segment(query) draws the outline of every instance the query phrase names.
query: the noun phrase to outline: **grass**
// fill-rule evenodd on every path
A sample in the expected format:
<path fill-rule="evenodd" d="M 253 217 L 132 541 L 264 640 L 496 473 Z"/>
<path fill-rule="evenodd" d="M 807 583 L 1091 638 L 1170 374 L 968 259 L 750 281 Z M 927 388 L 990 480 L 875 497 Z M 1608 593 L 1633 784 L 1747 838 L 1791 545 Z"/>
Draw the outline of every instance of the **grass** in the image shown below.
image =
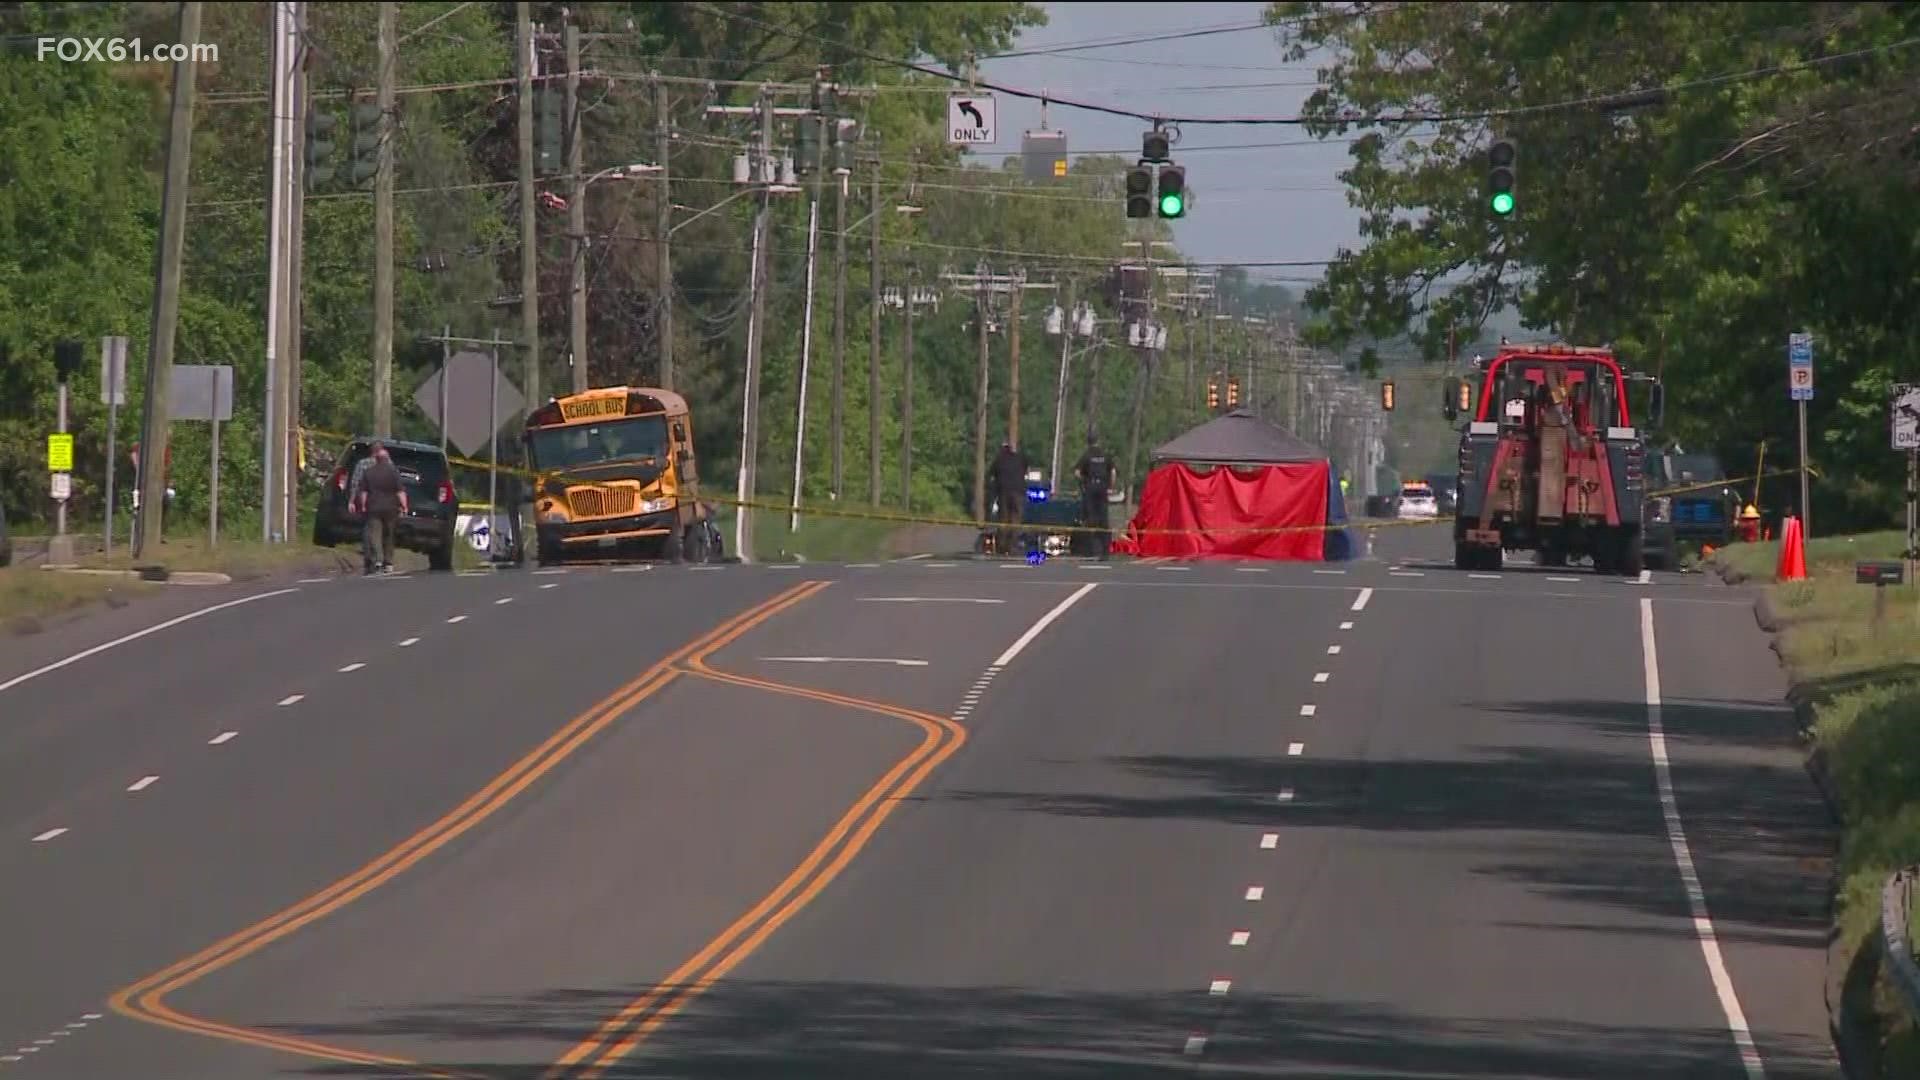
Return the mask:
<path fill-rule="evenodd" d="M 13 634 L 34 633 L 43 628 L 45 619 L 100 602 L 118 603 L 160 587 L 152 583 L 127 578 L 47 572 L 36 567 L 17 565 L 0 570 L 0 631 Z"/>
<path fill-rule="evenodd" d="M 1920 1076 L 1920 1033 L 1875 962 L 1881 888 L 1891 872 L 1920 862 L 1920 589 L 1912 585 L 1886 590 L 1884 617 L 1875 621 L 1875 588 L 1854 583 L 1855 561 L 1897 558 L 1906 544 L 1902 532 L 1819 538 L 1808 544 L 1808 580 L 1772 585 L 1769 594 L 1777 620 L 1777 647 L 1791 674 L 1796 698 L 1812 705 L 1812 742 L 1822 755 L 1844 818 L 1836 914 L 1849 1010 L 1869 1026 L 1868 1038 L 1879 1051 L 1879 1074 L 1887 1077 Z M 1777 566 L 1779 544 L 1732 545 L 1717 552 L 1714 561 L 1735 577 L 1768 580 Z"/>
<path fill-rule="evenodd" d="M 904 528 L 901 523 L 891 521 L 802 515 L 798 532 L 788 532 L 789 516 L 783 511 L 756 509 L 751 511 L 754 535 L 755 559 L 761 561 L 792 561 L 795 557 L 812 562 L 831 562 L 872 560 L 889 556 L 889 540 Z M 735 512 L 728 507 L 716 514 L 716 523 L 728 545 L 732 543 Z"/>

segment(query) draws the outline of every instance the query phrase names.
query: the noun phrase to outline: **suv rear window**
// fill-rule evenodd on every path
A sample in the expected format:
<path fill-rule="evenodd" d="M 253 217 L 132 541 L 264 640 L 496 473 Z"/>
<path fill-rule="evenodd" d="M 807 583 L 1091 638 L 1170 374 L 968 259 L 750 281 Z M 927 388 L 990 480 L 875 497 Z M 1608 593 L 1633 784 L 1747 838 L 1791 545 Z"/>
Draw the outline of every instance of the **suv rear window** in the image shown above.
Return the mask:
<path fill-rule="evenodd" d="M 417 474 L 423 482 L 436 483 L 448 477 L 446 459 L 437 452 L 404 447 L 389 446 L 389 455 L 397 467 L 405 472 Z M 343 467 L 351 471 L 367 456 L 367 446 L 361 445 L 355 447 L 343 462 Z"/>

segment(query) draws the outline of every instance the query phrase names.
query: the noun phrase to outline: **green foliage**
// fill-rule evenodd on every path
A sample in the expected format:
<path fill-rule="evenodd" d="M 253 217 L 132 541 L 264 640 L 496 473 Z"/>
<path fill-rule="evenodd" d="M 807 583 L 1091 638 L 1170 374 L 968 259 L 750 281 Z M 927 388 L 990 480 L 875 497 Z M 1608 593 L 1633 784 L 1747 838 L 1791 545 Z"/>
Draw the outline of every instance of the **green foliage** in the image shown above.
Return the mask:
<path fill-rule="evenodd" d="M 1135 389 L 1144 387 L 1143 447 L 1199 418 L 1180 349 L 1199 331 L 1176 324 L 1172 348 L 1150 382 L 1100 290 L 1129 233 L 1114 187 L 1120 161 L 1079 160 L 1069 182 L 1029 187 L 1014 169 L 970 166 L 942 137 L 945 83 L 872 56 L 956 66 L 968 55 L 1000 51 L 1045 17 L 1036 4 L 998 3 L 572 4 L 587 39 L 581 97 L 585 170 L 658 160 L 653 73 L 662 74 L 671 129 L 672 297 L 656 273 L 658 181 L 613 177 L 587 188 L 588 373 L 595 386 L 657 379 L 662 303 L 673 302 L 677 387 L 693 401 L 704 476 L 722 491 L 738 466 L 751 198 L 688 221 L 733 194 L 730 160 L 754 133 L 750 120 L 707 114 L 706 105 L 750 102 L 762 83 L 806 83 L 824 63 L 838 82 L 874 91 L 845 95 L 840 109 L 866 130 L 848 190 L 843 500 L 864 503 L 869 484 L 867 411 L 879 409 L 883 498 L 900 499 L 904 320 L 894 307 L 882 314 L 881 400 L 868 402 L 868 324 L 874 288 L 903 285 L 908 269 L 943 298 L 915 320 L 913 508 L 956 513 L 971 495 L 977 349 L 972 302 L 941 277 L 980 266 L 1060 283 L 1060 291 L 1028 290 L 1023 302 L 1020 433 L 1037 462 L 1050 450 L 1060 339 L 1044 334 L 1045 311 L 1068 291 L 1098 306 L 1107 345 L 1074 358 L 1062 453 L 1071 462 L 1090 421 L 1117 452 L 1131 433 Z M 0 337 L 12 350 L 0 370 L 0 499 L 25 527 L 47 514 L 43 441 L 53 418 L 52 342 L 128 335 L 130 396 L 116 434 L 122 448 L 138 437 L 171 66 L 42 63 L 18 49 L 0 60 Z M 396 170 L 394 423 L 398 435 L 433 438 L 411 395 L 440 357 L 428 334 L 518 337 L 519 243 L 513 6 L 445 2 L 399 5 L 399 97 L 390 128 Z M 236 410 L 222 431 L 221 506 L 232 523 L 257 519 L 266 345 L 268 117 L 264 5 L 207 5 L 202 39 L 219 44 L 219 61 L 195 68 L 199 90 L 176 362 L 234 365 Z M 307 195 L 303 212 L 300 421 L 309 430 L 358 433 L 371 427 L 373 209 L 370 191 L 345 181 L 350 104 L 368 101 L 377 76 L 377 4 L 307 4 L 313 106 L 337 116 L 335 177 Z M 776 199 L 761 405 L 761 495 L 790 492 L 806 284 L 807 198 Z M 829 403 L 833 359 L 834 183 L 826 177 L 818 235 L 803 494 L 810 503 L 831 495 Z M 566 214 L 541 203 L 538 212 L 539 366 L 543 394 L 569 385 L 570 242 Z M 14 5 L 0 12 L 0 33 L 103 33 L 171 40 L 170 4 Z M 96 521 L 104 499 L 106 423 L 91 362 L 74 387 L 71 419 L 79 447 L 72 516 Z M 212 434 L 203 423 L 173 428 L 176 520 L 204 519 Z M 1240 275 L 1227 279 L 1224 304 L 1235 314 L 1290 312 L 1291 294 Z M 993 336 L 989 439 L 1006 433 L 1009 401 L 1007 314 Z M 561 7 L 536 5 L 542 71 L 559 70 Z M 881 231 L 878 282 L 868 264 L 869 230 Z M 539 193 L 570 196 L 565 178 L 541 178 Z M 1135 239 L 1169 237 L 1157 221 Z"/>
<path fill-rule="evenodd" d="M 1912 49 L 1890 49 L 1844 63 L 1808 62 L 1905 40 L 1920 21 L 1912 8 L 1874 3 L 1600 3 L 1388 5 L 1355 16 L 1342 4 L 1275 3 L 1268 14 L 1295 56 L 1325 50 L 1324 86 L 1307 103 L 1314 134 L 1351 140 L 1350 200 L 1365 213 L 1362 248 L 1343 255 L 1308 295 L 1321 341 L 1336 343 L 1409 334 L 1426 360 L 1441 357 L 1449 328 L 1477 329 L 1504 306 L 1516 307 L 1529 327 L 1580 343 L 1614 342 L 1636 367 L 1661 370 L 1670 387 L 1669 427 L 1679 440 L 1750 461 L 1760 440 L 1790 454 L 1795 424 L 1783 372 L 1786 333 L 1804 328 L 1816 334 L 1819 395 L 1811 406 L 1815 459 L 1830 479 L 1818 486 L 1815 517 L 1835 527 L 1886 521 L 1897 506 L 1898 461 L 1885 449 L 1886 392 L 1895 372 L 1920 371 L 1920 344 L 1905 327 L 1916 289 L 1912 142 L 1917 61 Z M 1496 133 L 1518 143 L 1518 211 L 1502 219 L 1488 208 L 1485 149 Z M 1406 111 L 1446 117 L 1431 123 L 1368 119 Z"/>

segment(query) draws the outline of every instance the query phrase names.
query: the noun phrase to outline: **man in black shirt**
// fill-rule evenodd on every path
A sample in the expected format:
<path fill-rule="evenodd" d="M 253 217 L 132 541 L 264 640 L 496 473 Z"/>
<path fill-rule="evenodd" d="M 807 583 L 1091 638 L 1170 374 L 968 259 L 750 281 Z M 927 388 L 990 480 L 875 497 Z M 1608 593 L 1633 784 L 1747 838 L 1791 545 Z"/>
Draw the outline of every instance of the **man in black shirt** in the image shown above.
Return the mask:
<path fill-rule="evenodd" d="M 1099 530 L 1093 535 L 1101 561 L 1109 559 L 1111 538 L 1108 516 L 1108 497 L 1115 471 L 1112 460 L 1096 439 L 1089 439 L 1086 451 L 1076 465 L 1076 475 L 1080 482 L 1083 527 Z"/>
<path fill-rule="evenodd" d="M 392 461 L 388 448 L 376 441 L 372 446 L 370 456 L 354 487 L 354 511 L 365 515 L 362 544 L 364 572 L 369 575 L 377 572 L 392 573 L 397 522 L 399 515 L 407 510 L 408 500 L 398 468 Z"/>
<path fill-rule="evenodd" d="M 997 506 L 994 519 L 999 526 L 997 533 L 997 551 L 1002 554 L 1010 553 L 1014 546 L 1015 529 L 1021 521 L 1025 498 L 1025 478 L 1027 463 L 1025 456 L 1013 447 L 1010 441 L 1004 441 L 990 469 Z"/>

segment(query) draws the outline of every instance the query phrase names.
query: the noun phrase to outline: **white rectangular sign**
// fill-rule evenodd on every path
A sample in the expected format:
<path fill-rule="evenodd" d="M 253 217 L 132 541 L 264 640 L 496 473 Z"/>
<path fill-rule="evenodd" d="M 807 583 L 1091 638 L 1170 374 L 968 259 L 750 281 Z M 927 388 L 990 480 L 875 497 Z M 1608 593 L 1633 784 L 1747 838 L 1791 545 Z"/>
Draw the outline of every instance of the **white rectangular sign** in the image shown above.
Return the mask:
<path fill-rule="evenodd" d="M 991 145 L 997 141 L 996 102 L 992 94 L 971 94 L 955 93 L 949 95 L 947 114 L 947 133 L 949 145 Z"/>
<path fill-rule="evenodd" d="M 65 472 L 51 473 L 51 495 L 54 500 L 65 501 L 70 498 L 71 490 L 71 474 Z"/>
<path fill-rule="evenodd" d="M 1920 385 L 1898 384 L 1894 387 L 1892 407 L 1892 449 L 1897 450 L 1920 450 Z"/>

